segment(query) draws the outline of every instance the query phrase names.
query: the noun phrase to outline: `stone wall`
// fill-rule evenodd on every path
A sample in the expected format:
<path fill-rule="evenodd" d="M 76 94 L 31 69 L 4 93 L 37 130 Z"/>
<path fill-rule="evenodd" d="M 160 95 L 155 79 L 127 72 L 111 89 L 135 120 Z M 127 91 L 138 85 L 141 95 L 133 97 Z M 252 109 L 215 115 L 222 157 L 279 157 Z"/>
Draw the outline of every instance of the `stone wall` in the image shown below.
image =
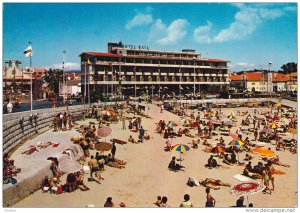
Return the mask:
<path fill-rule="evenodd" d="M 17 113 L 7 114 L 3 115 L 3 153 L 8 153 L 23 142 L 37 134 L 38 134 L 49 129 L 52 123 L 54 116 L 60 112 L 64 113 L 66 110 L 65 106 L 60 108 L 55 108 L 36 110 Z M 81 119 L 88 110 L 88 107 L 85 108 L 84 105 L 79 105 L 75 106 L 69 106 L 67 112 L 70 113 L 75 121 Z M 107 103 L 105 104 L 94 104 L 98 107 L 103 107 L 113 105 L 116 103 Z M 118 102 L 119 105 L 124 103 Z"/>

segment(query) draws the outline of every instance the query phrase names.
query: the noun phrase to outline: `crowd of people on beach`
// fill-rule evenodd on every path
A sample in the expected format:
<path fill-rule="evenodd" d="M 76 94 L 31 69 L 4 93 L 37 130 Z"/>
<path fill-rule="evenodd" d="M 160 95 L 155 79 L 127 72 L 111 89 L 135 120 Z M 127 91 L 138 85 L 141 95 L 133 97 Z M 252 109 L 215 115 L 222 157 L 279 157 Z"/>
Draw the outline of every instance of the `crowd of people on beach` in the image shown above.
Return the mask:
<path fill-rule="evenodd" d="M 278 154 L 267 158 L 262 157 L 256 165 L 251 163 L 255 157 L 252 151 L 253 148 L 264 147 L 263 142 L 273 147 L 277 152 L 289 150 L 292 154 L 297 154 L 297 139 L 286 140 L 283 136 L 291 129 L 297 129 L 297 117 L 295 113 L 288 113 L 277 108 L 265 111 L 255 109 L 253 114 L 238 110 L 226 116 L 220 107 L 214 110 L 209 109 L 197 112 L 193 111 L 189 114 L 182 108 L 176 109 L 172 111 L 182 119 L 180 124 L 162 119 L 157 122 L 155 131 L 164 139 L 163 150 L 169 152 L 174 148 L 173 139 L 177 137 L 188 139 L 186 144 L 190 144 L 192 150 L 201 150 L 211 154 L 204 166 L 209 169 L 214 169 L 221 166 L 220 161 L 229 168 L 235 165 L 242 166 L 241 174 L 254 180 L 259 180 L 264 186 L 263 192 L 271 195 L 275 188 L 275 174 L 280 174 L 274 165 L 290 167 L 281 161 Z M 54 177 L 44 176 L 41 186 L 42 191 L 57 194 L 79 190 L 84 191 L 90 190 L 85 181 L 85 174 L 89 173 L 87 180 L 99 183 L 105 180 L 103 174 L 107 166 L 119 169 L 124 169 L 128 163 L 117 158 L 117 146 L 115 142 L 111 143 L 110 153 L 106 154 L 102 151 L 97 150 L 97 145 L 104 139 L 97 135 L 96 122 L 91 122 L 87 125 L 82 125 L 75 128 L 80 134 L 71 138 L 75 145 L 81 147 L 83 154 L 79 161 L 83 168 L 77 171 L 65 172 L 60 169 L 60 163 L 56 157 L 50 157 L 50 169 Z M 216 201 L 210 190 L 217 190 L 221 187 L 230 187 L 231 185 L 220 180 L 212 178 L 208 178 L 198 181 L 189 177 L 187 186 L 205 186 L 206 200 L 203 206 L 208 207 L 216 207 Z M 127 141 L 134 144 L 143 143 L 151 138 L 148 132 L 143 128 L 141 116 L 129 120 L 128 130 L 132 132 Z M 53 120 L 54 131 L 60 131 L 71 130 L 74 125 L 71 114 L 66 112 L 57 114 Z M 10 181 L 21 170 L 15 167 L 13 160 L 8 159 L 8 155 L 4 155 L 4 173 L 5 181 Z M 99 114 L 95 107 L 91 107 L 88 111 L 88 117 L 98 120 L 98 128 L 110 126 L 111 116 Z M 186 171 L 185 165 L 181 165 L 183 159 L 173 156 L 167 167 L 172 172 Z M 27 155 L 54 145 L 51 141 L 31 148 L 22 153 Z M 158 196 L 155 205 L 159 207 L 170 207 L 167 196 Z M 185 194 L 179 207 L 194 207 L 189 194 Z M 230 136 L 234 140 L 242 141 L 241 145 L 227 145 L 223 136 Z M 122 123 L 122 130 L 126 130 L 125 117 L 120 111 L 115 113 Z M 117 207 L 109 196 L 103 207 Z M 242 195 L 236 202 L 236 207 L 246 207 Z M 240 124 L 235 120 L 235 116 L 243 116 Z M 275 122 L 279 127 L 275 129 L 268 127 Z M 222 152 L 214 152 L 216 147 L 221 147 Z M 66 181 L 62 183 L 62 175 L 66 173 Z M 270 147 L 265 149 L 270 153 L 274 151 Z M 126 207 L 125 203 L 121 202 L 119 207 Z M 241 153 L 245 154 L 245 159 L 240 158 Z M 280 118 L 286 118 L 286 122 L 281 122 Z M 254 207 L 250 202 L 249 207 Z M 161 108 L 161 113 L 165 109 Z"/>

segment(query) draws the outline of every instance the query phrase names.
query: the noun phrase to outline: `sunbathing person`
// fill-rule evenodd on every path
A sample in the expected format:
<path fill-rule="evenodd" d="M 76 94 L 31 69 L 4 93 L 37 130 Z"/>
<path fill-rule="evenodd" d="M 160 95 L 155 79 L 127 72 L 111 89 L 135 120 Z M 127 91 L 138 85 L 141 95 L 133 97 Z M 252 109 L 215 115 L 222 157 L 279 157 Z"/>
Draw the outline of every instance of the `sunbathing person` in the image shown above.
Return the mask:
<path fill-rule="evenodd" d="M 192 141 L 192 142 L 188 144 L 192 144 L 192 148 L 197 149 L 198 149 L 198 145 L 200 142 L 199 138 L 197 141 L 193 140 Z"/>
<path fill-rule="evenodd" d="M 217 179 L 211 178 L 207 178 L 204 180 L 200 180 L 199 183 L 204 186 L 207 187 L 207 185 L 211 184 L 217 186 L 225 186 L 230 187 L 230 184 L 222 182 L 222 181 Z"/>
<path fill-rule="evenodd" d="M 270 161 L 270 162 L 274 164 L 286 167 L 290 167 L 290 166 L 281 162 L 280 163 L 279 156 L 278 155 L 268 160 Z"/>
<path fill-rule="evenodd" d="M 206 140 L 208 139 L 205 139 L 202 144 L 202 145 L 209 146 L 210 148 L 211 144 Z"/>
<path fill-rule="evenodd" d="M 90 188 L 86 186 L 84 182 L 83 183 L 84 179 L 84 176 L 80 171 L 76 173 L 76 183 L 77 187 L 81 189 L 82 191 L 86 191 L 91 189 Z M 84 188 L 79 187 L 81 186 Z"/>
<path fill-rule="evenodd" d="M 182 137 L 183 132 L 181 128 L 179 128 L 177 135 L 178 137 Z"/>
<path fill-rule="evenodd" d="M 55 144 L 51 142 L 46 142 L 44 143 L 38 143 L 37 146 L 39 148 L 44 149 L 51 145 Z"/>
<path fill-rule="evenodd" d="M 36 147 L 38 146 L 33 146 L 31 145 L 28 150 L 25 151 L 20 154 L 25 154 L 30 155 L 36 151 L 39 152 L 38 148 Z"/>
<path fill-rule="evenodd" d="M 245 167 L 243 171 L 243 173 L 244 175 L 252 178 L 256 178 L 260 179 L 263 177 L 259 174 L 255 173 L 253 169 L 252 170 L 251 161 L 249 161 L 247 165 Z"/>
<path fill-rule="evenodd" d="M 184 129 L 183 132 L 185 135 L 185 136 L 189 137 L 194 138 L 195 136 L 191 134 L 189 129 Z"/>
<path fill-rule="evenodd" d="M 131 134 L 129 138 L 128 137 L 128 142 L 134 143 L 138 143 L 139 142 L 135 141 L 133 137 L 132 136 Z"/>
<path fill-rule="evenodd" d="M 125 168 L 125 166 L 124 165 L 128 163 L 121 160 L 115 158 L 114 159 L 110 153 L 106 158 L 105 161 L 106 165 L 112 167 L 120 169 Z"/>

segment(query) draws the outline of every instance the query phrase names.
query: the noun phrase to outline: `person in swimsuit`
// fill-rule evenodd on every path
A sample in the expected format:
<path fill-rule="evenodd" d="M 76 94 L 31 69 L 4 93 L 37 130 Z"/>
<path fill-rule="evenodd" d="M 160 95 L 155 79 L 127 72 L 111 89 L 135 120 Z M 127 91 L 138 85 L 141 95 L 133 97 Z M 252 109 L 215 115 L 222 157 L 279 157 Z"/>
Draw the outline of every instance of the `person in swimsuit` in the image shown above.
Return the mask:
<path fill-rule="evenodd" d="M 275 188 L 274 183 L 275 173 L 275 169 L 272 163 L 272 162 L 269 161 L 268 164 L 269 171 L 271 183 L 272 183 L 272 189 L 270 190 L 274 191 Z"/>
<path fill-rule="evenodd" d="M 223 181 L 211 178 L 207 178 L 204 180 L 199 181 L 200 183 L 201 184 L 205 186 L 208 184 L 211 184 L 219 186 L 226 186 L 230 187 L 230 184 L 222 182 Z"/>
<path fill-rule="evenodd" d="M 58 160 L 56 159 L 58 158 L 52 158 L 51 161 L 50 169 L 52 172 L 55 178 L 57 178 L 58 182 L 60 182 L 60 179 L 61 173 L 58 168 L 59 164 Z"/>
<path fill-rule="evenodd" d="M 206 195 L 207 193 L 206 197 L 207 201 L 206 202 L 205 207 L 215 207 L 216 201 L 211 195 L 210 192 L 210 188 L 206 188 Z"/>
<path fill-rule="evenodd" d="M 89 163 L 90 169 L 90 176 L 91 180 L 96 180 L 93 177 L 93 173 L 95 173 L 95 175 L 99 181 L 98 183 L 100 184 L 100 181 L 105 179 L 103 178 L 102 178 L 100 173 L 98 172 L 100 171 L 99 168 L 97 160 L 95 159 L 93 155 L 92 154 L 91 159 Z"/>
<path fill-rule="evenodd" d="M 262 175 L 262 181 L 266 188 L 262 191 L 265 192 L 268 190 L 271 195 L 272 193 L 272 192 L 269 187 L 269 179 L 270 181 L 269 175 L 270 177 L 269 173 L 269 169 L 267 165 L 268 164 L 266 164 L 263 170 Z"/>

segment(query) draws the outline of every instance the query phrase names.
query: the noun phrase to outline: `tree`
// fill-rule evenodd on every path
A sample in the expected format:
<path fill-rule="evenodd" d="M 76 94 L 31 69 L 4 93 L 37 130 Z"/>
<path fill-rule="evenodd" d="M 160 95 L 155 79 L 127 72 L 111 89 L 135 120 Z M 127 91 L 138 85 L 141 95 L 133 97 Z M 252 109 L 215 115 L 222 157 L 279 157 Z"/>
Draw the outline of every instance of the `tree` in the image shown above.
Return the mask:
<path fill-rule="evenodd" d="M 45 81 L 50 87 L 53 90 L 55 94 L 58 94 L 59 92 L 59 83 L 60 85 L 63 81 L 63 71 L 60 69 L 49 69 L 49 71 L 45 73 L 44 79 Z M 66 78 L 66 73 L 65 75 L 65 80 Z"/>
<path fill-rule="evenodd" d="M 289 74 L 293 72 L 297 72 L 297 63 L 293 62 L 289 62 L 289 63 L 282 65 L 281 69 L 282 69 L 284 74 Z"/>

